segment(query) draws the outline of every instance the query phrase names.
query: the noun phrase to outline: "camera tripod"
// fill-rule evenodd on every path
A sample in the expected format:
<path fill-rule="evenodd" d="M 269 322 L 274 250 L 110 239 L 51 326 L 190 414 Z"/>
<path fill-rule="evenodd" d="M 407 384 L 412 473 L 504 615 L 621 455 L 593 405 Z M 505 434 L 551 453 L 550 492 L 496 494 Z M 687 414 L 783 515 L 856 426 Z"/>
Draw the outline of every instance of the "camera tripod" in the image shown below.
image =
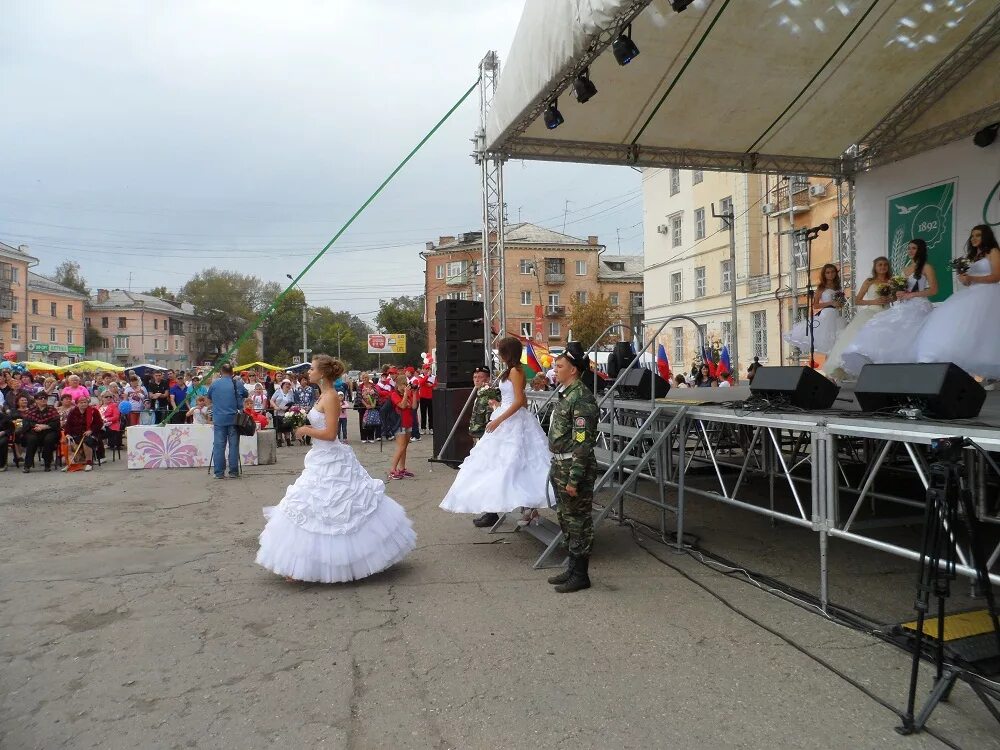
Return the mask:
<path fill-rule="evenodd" d="M 976 679 L 977 675 L 967 669 L 945 662 L 945 604 L 951 592 L 951 583 L 956 577 L 956 561 L 960 532 L 964 536 L 970 555 L 969 566 L 975 569 L 976 584 L 985 597 L 996 643 L 997 652 L 1000 656 L 1000 623 L 982 545 L 982 531 L 976 514 L 971 491 L 967 487 L 964 473 L 963 448 L 971 443 L 962 437 L 932 440 L 929 479 L 926 495 L 923 541 L 919 561 L 919 570 L 915 606 L 917 617 L 906 713 L 897 731 L 904 735 L 921 731 L 939 702 L 947 701 L 956 680 L 964 679 L 999 723 L 1000 711 L 994 703 L 1000 696 L 995 689 Z M 931 692 L 919 713 L 914 715 L 920 662 L 925 639 L 924 626 L 932 595 L 937 600 L 937 634 L 934 654 L 935 680 Z"/>

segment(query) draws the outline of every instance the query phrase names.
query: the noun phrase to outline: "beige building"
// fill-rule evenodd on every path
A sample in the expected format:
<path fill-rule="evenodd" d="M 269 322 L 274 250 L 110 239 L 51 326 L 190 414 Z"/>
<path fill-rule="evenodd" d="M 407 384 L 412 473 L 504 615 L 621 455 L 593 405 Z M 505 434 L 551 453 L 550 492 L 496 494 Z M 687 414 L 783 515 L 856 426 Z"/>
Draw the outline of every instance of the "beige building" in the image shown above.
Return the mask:
<path fill-rule="evenodd" d="M 195 364 L 195 320 L 193 307 L 189 304 L 175 305 L 153 296 L 120 290 L 99 289 L 88 307 L 89 324 L 101 335 L 101 344 L 92 354 L 97 359 L 121 365 L 149 363 L 167 367 L 184 369 Z"/>
<path fill-rule="evenodd" d="M 682 314 L 692 317 L 716 348 L 726 343 L 731 353 L 736 335 L 740 362 L 732 364 L 742 378 L 755 355 L 764 364 L 776 365 L 799 361 L 798 352 L 781 338 L 795 319 L 805 314 L 807 272 L 816 280 L 820 266 L 832 260 L 837 221 L 836 188 L 829 179 L 769 176 L 734 173 L 647 168 L 643 174 L 646 311 L 645 330 L 652 337 L 671 316 Z M 699 356 L 696 331 L 688 321 L 678 320 L 667 323 L 657 337 L 668 353 L 674 372 L 688 371 Z M 792 228 L 814 226 L 825 222 L 832 228 L 813 243 L 809 272 L 806 268 L 806 246 L 788 233 Z M 722 219 L 713 216 L 713 205 L 716 214 L 735 214 L 735 269 L 728 227 Z M 733 283 L 736 288 L 738 325 L 733 326 L 731 293 Z"/>
<path fill-rule="evenodd" d="M 26 351 L 28 296 L 27 292 L 29 268 L 38 264 L 38 259 L 28 255 L 26 246 L 14 247 L 0 242 L 0 353 L 11 351 L 15 352 L 19 359 L 24 359 Z"/>
<path fill-rule="evenodd" d="M 508 332 L 529 338 L 548 347 L 564 346 L 568 332 L 567 315 L 574 302 L 588 300 L 591 295 L 605 294 L 618 309 L 623 323 L 638 324 L 643 314 L 642 256 L 609 256 L 596 237 L 577 238 L 527 223 L 507 225 L 505 237 L 505 306 Z M 421 255 L 425 261 L 425 294 L 429 349 L 435 346 L 435 308 L 437 302 L 446 299 L 482 299 L 482 232 L 468 232 L 460 235 L 440 237 L 437 243 L 429 242 Z"/>
<path fill-rule="evenodd" d="M 52 281 L 29 271 L 27 288 L 28 304 L 26 319 L 27 340 L 25 345 L 26 359 L 61 364 L 66 364 L 85 359 L 85 308 L 88 299 L 86 295 Z"/>

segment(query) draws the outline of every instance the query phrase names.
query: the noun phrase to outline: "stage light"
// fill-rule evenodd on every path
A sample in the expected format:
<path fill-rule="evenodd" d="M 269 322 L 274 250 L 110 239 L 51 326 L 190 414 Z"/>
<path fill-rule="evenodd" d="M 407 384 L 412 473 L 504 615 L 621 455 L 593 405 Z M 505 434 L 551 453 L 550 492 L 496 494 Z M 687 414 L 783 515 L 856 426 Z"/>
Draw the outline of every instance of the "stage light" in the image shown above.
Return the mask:
<path fill-rule="evenodd" d="M 612 45 L 612 51 L 619 65 L 625 66 L 641 53 L 632 40 L 630 36 L 631 32 L 631 25 L 629 25 L 624 33 L 620 34 L 614 41 Z"/>
<path fill-rule="evenodd" d="M 985 148 L 989 146 L 996 140 L 1000 127 L 1000 123 L 995 123 L 978 131 L 974 137 L 974 144 L 981 148 Z"/>
<path fill-rule="evenodd" d="M 579 103 L 585 103 L 598 93 L 598 90 L 589 77 L 589 68 L 585 68 L 576 79 L 573 84 L 576 97 Z"/>
<path fill-rule="evenodd" d="M 552 100 L 544 112 L 544 122 L 547 129 L 551 130 L 556 128 L 564 122 L 564 119 L 557 107 L 557 100 Z"/>
<path fill-rule="evenodd" d="M 693 3 L 693 0 L 671 0 L 670 4 L 673 10 L 679 13 L 685 10 L 687 7 Z"/>

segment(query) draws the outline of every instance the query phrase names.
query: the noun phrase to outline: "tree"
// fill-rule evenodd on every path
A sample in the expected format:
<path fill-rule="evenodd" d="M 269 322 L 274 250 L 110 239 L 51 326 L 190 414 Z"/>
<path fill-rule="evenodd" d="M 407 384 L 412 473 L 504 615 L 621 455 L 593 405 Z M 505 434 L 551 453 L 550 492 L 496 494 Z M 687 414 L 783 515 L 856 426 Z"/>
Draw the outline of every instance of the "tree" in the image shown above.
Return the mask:
<path fill-rule="evenodd" d="M 258 360 L 259 355 L 257 346 L 258 342 L 255 336 L 252 336 L 241 344 L 236 353 L 235 358 L 236 365 L 243 365 L 252 363 Z"/>
<path fill-rule="evenodd" d="M 424 295 L 418 296 L 402 296 L 380 301 L 380 308 L 375 320 L 379 330 L 388 333 L 401 333 L 407 335 L 407 350 L 402 360 L 409 363 L 419 364 L 420 353 L 426 351 L 427 343 L 427 327 L 424 318 Z"/>
<path fill-rule="evenodd" d="M 376 357 L 367 353 L 367 337 L 372 328 L 367 323 L 356 316 L 344 311 L 335 312 L 324 307 L 314 309 L 310 327 L 310 346 L 315 354 L 321 352 L 340 357 L 348 369 L 363 369 L 372 366 Z"/>
<path fill-rule="evenodd" d="M 161 285 L 142 293 L 172 303 L 176 303 L 177 299 L 175 294 L 167 290 L 167 287 Z"/>
<path fill-rule="evenodd" d="M 304 295 L 300 290 L 292 288 L 282 299 L 263 324 L 264 346 L 263 358 L 266 361 L 280 366 L 290 364 L 292 356 L 302 348 L 301 326 L 302 308 L 305 301 Z"/>
<path fill-rule="evenodd" d="M 570 310 L 568 318 L 569 328 L 573 335 L 573 339 L 580 342 L 585 348 L 591 347 L 607 327 L 619 321 L 620 317 L 618 306 L 611 303 L 609 298 L 601 294 L 594 296 L 590 296 L 586 302 L 575 301 Z M 621 334 L 617 331 L 612 331 L 602 340 L 601 345 L 612 344 L 619 340 Z"/>
<path fill-rule="evenodd" d="M 64 286 L 86 295 L 90 296 L 90 290 L 85 281 L 82 275 L 79 263 L 68 260 L 62 262 L 56 269 L 52 277 L 52 280 Z"/>
<path fill-rule="evenodd" d="M 85 332 L 85 348 L 87 353 L 91 354 L 101 348 L 103 344 L 103 338 L 99 330 L 92 326 L 88 326 Z"/>

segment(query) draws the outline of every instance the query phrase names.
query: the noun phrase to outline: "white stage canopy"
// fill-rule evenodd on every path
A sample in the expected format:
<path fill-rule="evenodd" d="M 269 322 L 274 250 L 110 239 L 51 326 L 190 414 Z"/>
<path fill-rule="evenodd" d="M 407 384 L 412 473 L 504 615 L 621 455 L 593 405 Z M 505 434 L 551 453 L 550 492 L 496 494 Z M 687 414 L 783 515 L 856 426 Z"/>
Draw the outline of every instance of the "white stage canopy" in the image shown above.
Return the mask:
<path fill-rule="evenodd" d="M 508 158 L 840 176 L 910 156 L 970 135 L 1000 119 L 1000 3 L 995 0 L 699 0 L 677 14 L 666 0 L 528 0 L 489 113 L 486 140 L 488 151 Z M 609 46 L 628 23 L 640 54 L 626 66 L 618 66 Z M 587 104 L 576 102 L 572 82 L 587 67 L 598 92 Z M 541 115 L 555 98 L 565 123 L 547 131 Z"/>

